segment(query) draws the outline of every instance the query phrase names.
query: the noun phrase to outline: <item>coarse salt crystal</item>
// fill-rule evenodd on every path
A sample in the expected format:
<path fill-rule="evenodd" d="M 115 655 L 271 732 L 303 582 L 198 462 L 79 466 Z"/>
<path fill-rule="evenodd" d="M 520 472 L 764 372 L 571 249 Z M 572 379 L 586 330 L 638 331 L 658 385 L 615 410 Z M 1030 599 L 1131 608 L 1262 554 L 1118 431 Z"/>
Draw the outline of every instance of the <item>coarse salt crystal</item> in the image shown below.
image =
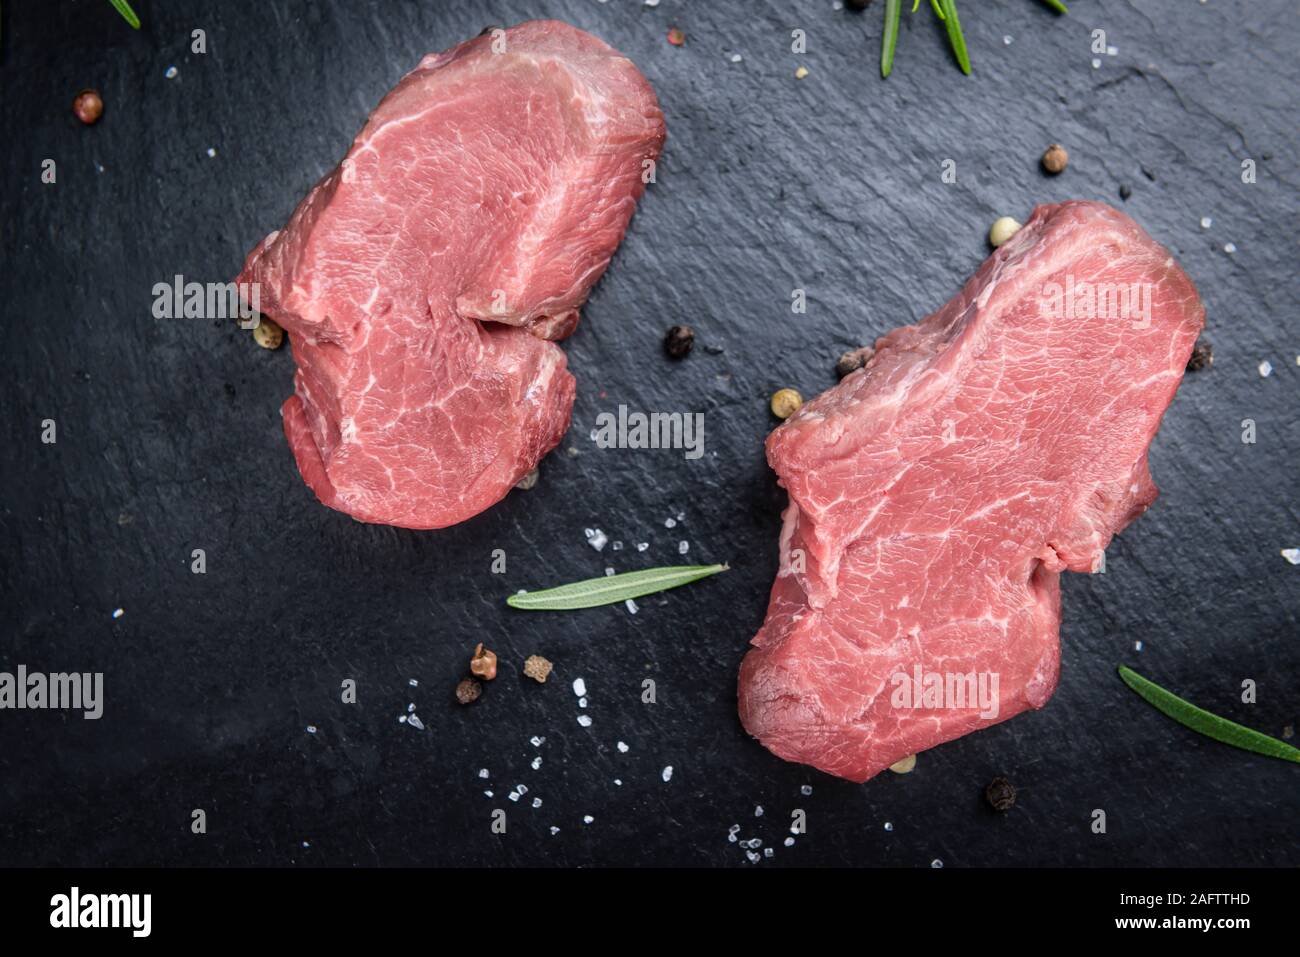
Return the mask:
<path fill-rule="evenodd" d="M 620 753 L 627 753 L 629 750 L 629 746 L 624 742 L 620 740 L 616 745 L 617 748 Z"/>
<path fill-rule="evenodd" d="M 891 831 L 895 828 L 891 822 L 885 822 L 883 826 L 886 831 Z"/>
<path fill-rule="evenodd" d="M 673 766 L 669 765 L 663 768 L 661 776 L 664 782 L 668 782 L 671 780 L 673 773 Z"/>
<path fill-rule="evenodd" d="M 813 790 L 811 786 L 807 785 L 803 785 L 800 790 L 802 795 L 806 796 L 811 795 Z"/>
<path fill-rule="evenodd" d="M 399 716 L 399 723 L 406 723 L 408 719 L 408 715 L 402 714 L 404 715 Z"/>
<path fill-rule="evenodd" d="M 626 599 L 625 605 L 628 612 L 633 615 L 637 614 L 639 610 L 639 607 L 633 599 Z"/>
<path fill-rule="evenodd" d="M 559 834 L 560 828 L 556 826 L 550 826 L 550 833 L 553 835 Z"/>
<path fill-rule="evenodd" d="M 613 567 L 607 566 L 605 569 L 605 577 L 611 577 L 617 573 Z"/>
<path fill-rule="evenodd" d="M 733 63 L 737 63 L 742 62 L 743 58 L 741 54 L 738 53 L 731 55 L 730 60 Z"/>
<path fill-rule="evenodd" d="M 770 847 L 763 849 L 763 855 L 767 858 L 772 858 L 774 855 L 774 849 Z"/>
<path fill-rule="evenodd" d="M 540 755 L 535 757 L 531 764 L 532 769 L 537 770 L 541 768 L 542 762 L 542 758 Z"/>
<path fill-rule="evenodd" d="M 1281 555 L 1290 563 L 1294 565 L 1300 565 L 1300 548 L 1287 548 L 1281 550 Z"/>
<path fill-rule="evenodd" d="M 517 785 L 515 790 L 522 795 L 528 793 L 528 786 L 521 784 Z"/>
<path fill-rule="evenodd" d="M 410 687 L 418 687 L 418 680 L 413 678 L 409 679 L 408 683 Z"/>
<path fill-rule="evenodd" d="M 539 808 L 543 805 L 542 799 L 535 797 L 532 802 L 532 808 Z"/>
<path fill-rule="evenodd" d="M 411 727 L 421 730 L 425 727 L 417 715 L 411 713 L 408 723 Z"/>
<path fill-rule="evenodd" d="M 173 64 L 166 69 L 164 76 L 169 79 L 175 78 L 178 74 L 178 70 Z"/>
<path fill-rule="evenodd" d="M 678 550 L 679 554 L 684 555 L 688 554 L 689 548 L 689 542 L 685 540 L 681 540 L 678 545 Z"/>
<path fill-rule="evenodd" d="M 1099 69 L 1101 66 L 1101 60 L 1097 58 L 1093 58 L 1091 61 L 1091 65 L 1093 69 Z"/>
<path fill-rule="evenodd" d="M 584 714 L 577 716 L 577 723 L 583 727 L 590 727 L 592 724 L 592 718 L 587 715 Z"/>
<path fill-rule="evenodd" d="M 519 793 L 516 791 L 511 791 L 508 795 L 508 799 L 514 802 L 518 801 L 520 797 Z"/>
<path fill-rule="evenodd" d="M 581 676 L 574 679 L 572 685 L 573 691 L 576 696 L 581 697 L 586 695 L 586 688 L 584 679 Z"/>
<path fill-rule="evenodd" d="M 1268 377 L 1273 370 L 1271 362 L 1267 360 L 1264 360 L 1259 363 L 1258 369 L 1259 373 L 1262 377 Z"/>
<path fill-rule="evenodd" d="M 622 780 L 618 778 L 617 778 L 612 782 L 617 786 L 622 786 Z"/>
<path fill-rule="evenodd" d="M 585 815 L 582 820 L 584 824 L 589 824 L 593 823 L 594 819 L 591 815 Z"/>
<path fill-rule="evenodd" d="M 536 747 L 540 747 L 544 742 L 546 740 L 545 737 L 533 736 L 530 740 L 531 744 Z"/>
<path fill-rule="evenodd" d="M 606 535 L 600 528 L 595 529 L 584 529 L 584 533 L 589 545 L 599 552 L 603 549 L 608 540 Z"/>
<path fill-rule="evenodd" d="M 788 847 L 794 846 L 795 842 L 795 838 L 792 836 L 784 838 L 784 845 Z"/>
<path fill-rule="evenodd" d="M 754 816 L 759 817 L 763 816 L 764 812 L 764 808 L 760 805 L 755 807 Z"/>
<path fill-rule="evenodd" d="M 747 851 L 746 854 L 747 859 L 752 863 L 757 863 L 761 858 L 756 852 L 752 851 Z"/>
<path fill-rule="evenodd" d="M 1235 253 L 1237 249 L 1234 243 L 1230 242 L 1225 244 L 1223 248 L 1224 252 L 1231 255 Z"/>
<path fill-rule="evenodd" d="M 112 618 L 117 619 L 121 618 L 124 614 L 124 610 L 121 608 L 116 608 L 112 613 Z"/>
<path fill-rule="evenodd" d="M 931 863 L 931 867 L 935 869 L 939 869 L 944 866 L 942 860 L 935 858 Z"/>
<path fill-rule="evenodd" d="M 486 790 L 483 792 L 486 797 L 491 798 L 494 796 L 494 792 L 491 790 Z"/>
<path fill-rule="evenodd" d="M 489 771 L 486 767 L 479 770 L 478 775 L 481 779 L 485 779 L 489 778 Z"/>
<path fill-rule="evenodd" d="M 638 552 L 643 552 L 647 550 L 650 544 L 644 542 L 642 543 L 638 543 L 636 546 Z M 1298 361 L 1300 361 L 1300 357 L 1298 357 Z"/>
<path fill-rule="evenodd" d="M 306 728 L 306 732 L 310 734 L 315 734 L 317 731 L 317 727 L 313 725 L 307 725 Z"/>
<path fill-rule="evenodd" d="M 578 703 L 579 707 L 585 709 L 588 705 L 588 700 L 586 697 L 578 698 Z"/>
<path fill-rule="evenodd" d="M 1142 640 L 1137 640 L 1134 644 L 1135 651 L 1140 652 L 1142 651 L 1144 646 Z"/>
<path fill-rule="evenodd" d="M 216 149 L 209 147 L 206 152 L 209 158 L 212 158 L 216 156 Z"/>
<path fill-rule="evenodd" d="M 1212 225 L 1212 218 L 1207 216 L 1200 219 L 1200 224 L 1201 228 L 1205 229 L 1209 229 Z"/>

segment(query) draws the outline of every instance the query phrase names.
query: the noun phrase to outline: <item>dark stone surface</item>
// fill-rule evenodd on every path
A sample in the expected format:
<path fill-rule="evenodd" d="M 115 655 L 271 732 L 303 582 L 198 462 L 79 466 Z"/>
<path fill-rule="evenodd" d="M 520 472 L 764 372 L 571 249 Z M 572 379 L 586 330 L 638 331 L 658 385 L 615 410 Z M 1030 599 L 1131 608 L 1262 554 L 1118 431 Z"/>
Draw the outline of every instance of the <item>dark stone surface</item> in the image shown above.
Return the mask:
<path fill-rule="evenodd" d="M 1201 739 L 1146 707 L 1114 675 L 1121 661 L 1205 707 L 1277 736 L 1297 721 L 1299 573 L 1278 551 L 1300 545 L 1297 398 L 1297 22 L 1290 0 L 1173 4 L 1075 0 L 1068 19 L 1023 0 L 963 5 L 975 76 L 959 75 L 929 10 L 906 19 L 893 78 L 877 76 L 881 4 L 859 15 L 819 2 L 500 2 L 136 3 L 146 28 L 131 32 L 105 3 L 3 4 L 3 411 L 0 669 L 104 671 L 107 703 L 102 721 L 59 712 L 0 712 L 0 864 L 745 864 L 728 826 L 777 848 L 769 865 L 1298 864 L 1298 768 Z M 990 221 L 1066 197 L 1120 200 L 1125 209 L 1174 252 L 1206 298 L 1215 365 L 1185 380 L 1151 452 L 1161 499 L 1109 549 L 1107 575 L 1065 577 L 1061 688 L 1046 708 L 920 755 L 917 771 L 855 786 L 776 759 L 743 734 L 734 712 L 736 667 L 765 610 L 783 498 L 763 460 L 770 391 L 792 385 L 810 396 L 831 385 L 840 353 L 941 305 L 982 261 Z M 152 319 L 152 284 L 174 276 L 222 281 L 344 151 L 369 109 L 417 59 L 498 23 L 558 16 L 605 38 L 635 60 L 659 91 L 671 134 L 658 177 L 567 349 L 580 390 L 566 445 L 543 462 L 539 486 L 452 530 L 426 534 L 360 524 L 318 505 L 297 475 L 278 420 L 293 370 L 287 349 L 270 355 L 228 322 Z M 624 608 L 535 616 L 505 608 L 511 590 L 678 561 L 683 538 L 691 560 L 731 562 L 729 574 Z M 705 411 L 708 454 L 694 463 L 673 452 L 599 451 L 587 437 L 598 414 L 617 408 Z M 478 640 L 500 654 L 503 673 L 471 709 L 451 697 Z M 107 110 L 95 128 L 76 123 L 69 104 L 84 85 L 102 90 Z M 697 329 L 696 350 L 679 364 L 662 355 L 664 329 L 677 322 Z M 992 813 L 982 791 L 1000 773 L 1019 789 L 1014 810 Z M 1069 170 L 1047 179 L 1037 161 L 1051 141 L 1070 148 Z M 557 664 L 545 687 L 517 675 L 531 652 Z M 570 681 L 585 677 L 593 726 L 582 729 Z M 628 547 L 596 554 L 583 539 L 596 526 Z M 781 847 L 794 808 L 807 810 L 809 834 Z M 1092 68 L 1091 29 L 1119 49 Z M 508 810 L 507 835 L 489 833 L 491 809 Z M 207 30 L 208 54 L 187 52 L 193 28 Z M 807 30 L 807 55 L 790 54 L 790 29 Z M 790 314 L 792 288 L 807 289 L 808 314 Z M 340 704 L 340 682 L 356 679 L 360 703 Z M 39 442 L 43 418 L 58 420 L 57 445 Z M 207 575 L 189 572 L 191 549 L 206 549 Z M 193 808 L 207 810 L 208 834 L 190 834 Z M 57 184 L 40 183 L 42 159 L 57 160 Z M 1089 832 L 1093 809 L 1106 810 L 1108 834 Z M 1240 702 L 1242 680 L 1258 682 L 1258 704 Z M 398 724 L 413 701 L 426 730 Z M 507 574 L 489 572 L 493 549 L 506 550 Z M 657 682 L 658 704 L 641 703 L 644 678 Z M 1259 181 L 1243 185 L 1239 164 L 1255 160 Z M 1242 419 L 1257 422 L 1258 442 L 1242 444 Z M 681 49 L 665 42 L 673 24 L 689 34 Z M 946 158 L 957 162 L 957 184 L 940 181 Z"/>

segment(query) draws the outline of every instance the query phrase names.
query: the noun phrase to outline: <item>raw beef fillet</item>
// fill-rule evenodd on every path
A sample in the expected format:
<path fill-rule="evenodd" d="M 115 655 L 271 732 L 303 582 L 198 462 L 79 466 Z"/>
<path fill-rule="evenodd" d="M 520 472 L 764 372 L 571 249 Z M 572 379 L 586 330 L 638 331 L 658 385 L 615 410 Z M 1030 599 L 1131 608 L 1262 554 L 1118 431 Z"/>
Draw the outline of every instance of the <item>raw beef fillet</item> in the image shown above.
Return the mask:
<path fill-rule="evenodd" d="M 1128 217 L 1103 204 L 1077 201 L 1037 208 L 1026 225 L 986 261 L 956 297 L 917 325 L 898 328 L 877 341 L 872 361 L 809 404 L 769 436 L 766 456 L 790 495 L 780 541 L 780 566 L 767 617 L 740 669 L 739 710 L 745 728 L 776 755 L 861 783 L 904 757 L 1046 703 L 1058 681 L 1059 572 L 1097 570 L 1108 542 L 1157 497 L 1147 466 L 1147 450 L 1184 371 L 1205 313 L 1193 284 L 1170 255 Z M 997 675 L 996 696 L 976 705 L 976 681 L 989 692 Z"/>
<path fill-rule="evenodd" d="M 557 341 L 573 332 L 588 293 L 610 262 L 644 188 L 643 173 L 659 155 L 666 129 L 654 92 L 632 63 L 595 37 L 560 22 L 534 20 L 427 57 L 380 102 L 338 167 L 313 188 L 282 230 L 270 234 L 251 252 L 238 281 L 260 283 L 261 310 L 289 331 L 297 368 L 294 393 L 281 408 L 285 431 L 303 477 L 323 503 L 364 521 L 418 528 L 443 527 L 464 520 L 497 502 L 560 441 L 569 424 L 575 385 Z"/>

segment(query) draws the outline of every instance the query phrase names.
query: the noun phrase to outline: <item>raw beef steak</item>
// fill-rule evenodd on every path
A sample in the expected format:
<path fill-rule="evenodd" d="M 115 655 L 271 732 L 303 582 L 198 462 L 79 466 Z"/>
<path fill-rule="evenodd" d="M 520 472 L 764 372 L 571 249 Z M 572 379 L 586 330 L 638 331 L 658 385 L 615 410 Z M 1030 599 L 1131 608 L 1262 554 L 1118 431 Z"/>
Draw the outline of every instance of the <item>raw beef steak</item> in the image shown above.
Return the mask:
<path fill-rule="evenodd" d="M 1108 542 L 1157 497 L 1147 466 L 1147 449 L 1183 374 L 1204 316 L 1196 289 L 1171 256 L 1128 217 L 1099 202 L 1069 202 L 1037 208 L 1024 228 L 987 260 L 955 298 L 917 325 L 896 329 L 877 341 L 873 360 L 807 405 L 767 439 L 767 458 L 790 495 L 780 542 L 780 566 L 767 617 L 740 669 L 739 708 L 744 727 L 776 755 L 862 782 L 900 759 L 1047 702 L 1058 681 L 1059 572 L 1097 570 Z"/>
<path fill-rule="evenodd" d="M 284 228 L 269 235 L 251 252 L 238 281 L 259 283 L 262 310 L 289 331 L 296 365 L 295 392 L 282 407 L 285 431 L 303 477 L 322 502 L 364 521 L 418 528 L 442 527 L 464 520 L 497 502 L 560 441 L 569 424 L 575 385 L 557 341 L 573 332 L 588 293 L 608 265 L 644 188 L 643 174 L 662 149 L 666 129 L 653 90 L 632 63 L 595 37 L 558 21 L 535 21 L 480 37 L 425 59 L 381 101 L 343 159 L 301 202 Z"/>

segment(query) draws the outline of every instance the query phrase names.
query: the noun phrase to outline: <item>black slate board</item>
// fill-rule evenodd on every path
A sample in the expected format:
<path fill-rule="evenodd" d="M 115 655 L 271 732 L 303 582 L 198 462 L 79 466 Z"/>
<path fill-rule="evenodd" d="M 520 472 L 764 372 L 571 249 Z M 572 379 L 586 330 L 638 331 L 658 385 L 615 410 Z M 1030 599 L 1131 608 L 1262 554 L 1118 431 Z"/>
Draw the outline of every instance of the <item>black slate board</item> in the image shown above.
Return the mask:
<path fill-rule="evenodd" d="M 1276 736 L 1295 724 L 1300 697 L 1300 571 L 1278 553 L 1300 545 L 1297 397 L 1297 20 L 1289 0 L 1169 4 L 1074 0 L 1068 19 L 1028 0 L 963 4 L 975 76 L 960 76 L 929 10 L 906 18 L 894 77 L 879 80 L 880 3 L 861 15 L 822 2 L 608 2 L 135 2 L 146 27 L 133 33 L 105 3 L 4 4 L 2 54 L 4 403 L 0 669 L 104 671 L 107 707 L 99 722 L 60 712 L 0 712 L 0 864 L 746 864 L 729 826 L 777 850 L 763 865 L 1298 865 L 1300 769 L 1199 738 L 1148 708 L 1116 679 L 1120 661 L 1213 710 Z M 1186 379 L 1151 450 L 1161 499 L 1109 549 L 1107 575 L 1065 577 L 1062 684 L 1048 707 L 921 755 L 916 772 L 855 786 L 776 759 L 744 735 L 735 716 L 735 669 L 766 608 L 783 497 L 763 459 L 770 391 L 790 385 L 811 396 L 831 384 L 837 354 L 940 306 L 981 262 L 992 219 L 1072 196 L 1119 204 L 1177 256 L 1205 297 L 1215 366 Z M 277 414 L 292 385 L 289 352 L 265 353 L 230 323 L 151 318 L 152 286 L 173 276 L 222 281 L 340 157 L 370 108 L 418 58 L 501 22 L 556 16 L 605 38 L 637 62 L 659 92 L 671 135 L 657 177 L 567 351 L 580 388 L 569 438 L 543 464 L 540 484 L 460 526 L 431 534 L 362 525 L 317 504 L 296 473 Z M 510 591 L 678 560 L 682 539 L 692 560 L 731 562 L 729 574 L 640 604 L 545 617 L 508 611 Z M 705 411 L 708 454 L 694 463 L 673 452 L 599 451 L 587 437 L 598 414 L 618 407 Z M 478 640 L 509 664 L 476 707 L 458 708 L 450 694 Z M 660 337 L 676 321 L 699 329 L 697 350 L 679 365 L 662 358 Z M 82 86 L 99 87 L 108 107 L 97 127 L 80 127 L 67 107 Z M 1019 806 L 995 816 L 980 792 L 1000 772 L 1020 786 Z M 557 673 L 544 688 L 515 675 L 529 653 L 553 658 Z M 1069 171 L 1047 179 L 1036 160 L 1052 140 L 1070 147 Z M 594 552 L 582 530 L 599 527 L 625 550 Z M 793 809 L 807 810 L 808 835 L 783 846 Z M 591 700 L 581 713 L 569 683 L 581 675 Z M 1115 55 L 1090 51 L 1092 30 L 1103 29 Z M 790 314 L 793 288 L 807 289 L 808 314 Z M 490 833 L 492 809 L 508 810 L 507 834 Z M 40 443 L 44 418 L 58 420 L 58 444 Z M 345 678 L 358 682 L 359 704 L 339 703 Z M 190 573 L 191 549 L 206 549 L 207 574 Z M 807 54 L 790 53 L 793 28 L 807 31 Z M 195 28 L 206 30 L 208 53 L 188 52 Z M 208 833 L 190 833 L 194 808 L 207 811 Z M 41 184 L 43 159 L 57 161 L 57 184 Z M 492 550 L 506 550 L 507 574 L 491 574 Z M 1258 703 L 1241 703 L 1244 679 L 1258 682 Z M 642 704 L 643 679 L 656 681 L 657 704 Z M 1089 829 L 1096 808 L 1107 812 L 1107 834 Z M 398 722 L 415 703 L 424 731 Z M 941 182 L 943 160 L 956 161 L 957 183 Z M 665 42 L 670 25 L 687 31 L 684 47 Z M 1245 418 L 1256 421 L 1257 443 L 1241 442 Z M 1241 182 L 1244 159 L 1255 160 L 1257 183 Z"/>

